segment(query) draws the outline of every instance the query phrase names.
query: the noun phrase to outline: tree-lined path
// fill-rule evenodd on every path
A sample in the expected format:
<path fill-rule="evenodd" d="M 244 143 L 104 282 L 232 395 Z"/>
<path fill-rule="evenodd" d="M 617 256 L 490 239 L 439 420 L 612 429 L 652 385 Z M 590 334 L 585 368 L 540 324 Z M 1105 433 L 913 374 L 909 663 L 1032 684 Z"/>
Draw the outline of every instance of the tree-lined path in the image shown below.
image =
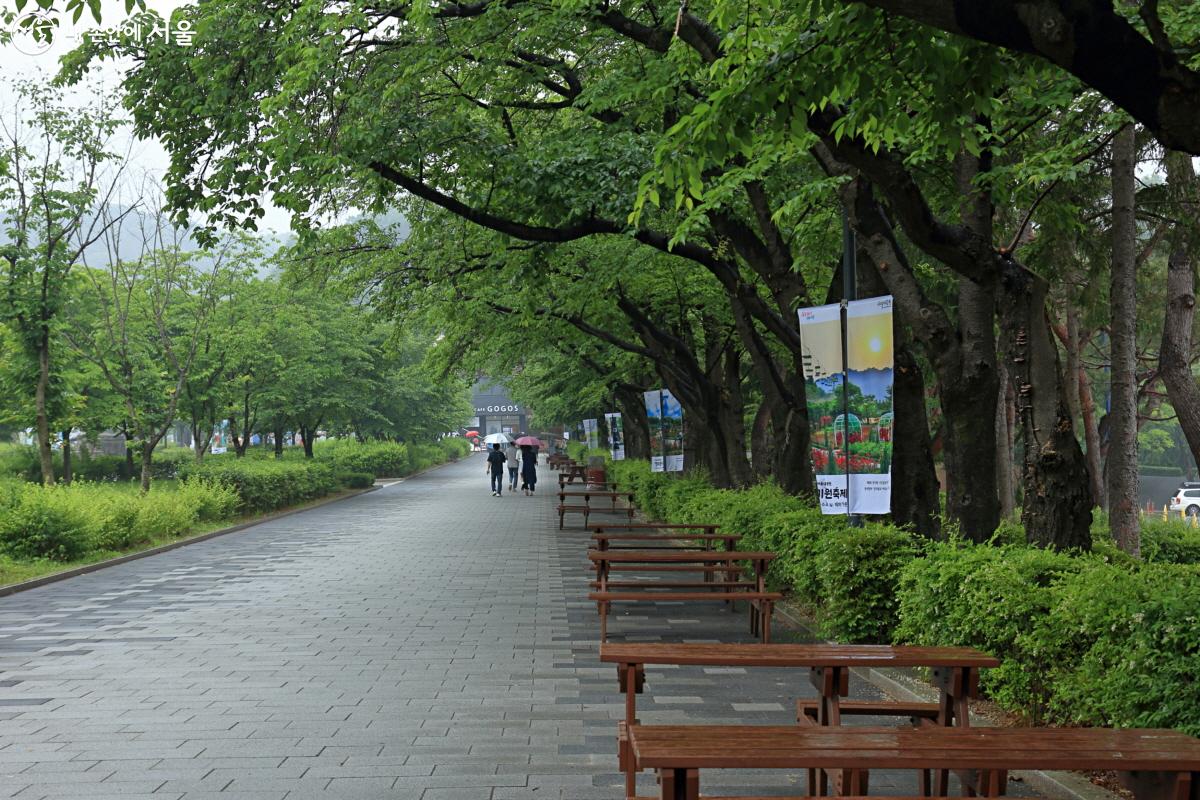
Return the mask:
<path fill-rule="evenodd" d="M 620 798 L 615 752 L 615 722 L 624 713 L 613 667 L 598 664 L 596 612 L 586 598 L 586 533 L 556 530 L 552 473 L 543 468 L 543 495 L 490 497 L 479 456 L 369 494 L 264 524 L 239 533 L 0 599 L 0 798 L 113 797 L 206 799 L 365 798 L 400 800 L 507 800 Z M 794 697 L 811 695 L 805 674 L 739 670 L 651 669 L 641 710 L 643 720 L 790 722 Z M 618 637 L 747 641 L 744 614 L 688 609 L 680 620 L 662 607 L 620 616 Z M 779 773 L 737 780 L 780 792 Z M 887 775 L 872 775 L 872 788 L 887 789 Z M 707 786 L 733 782 L 714 773 Z"/>

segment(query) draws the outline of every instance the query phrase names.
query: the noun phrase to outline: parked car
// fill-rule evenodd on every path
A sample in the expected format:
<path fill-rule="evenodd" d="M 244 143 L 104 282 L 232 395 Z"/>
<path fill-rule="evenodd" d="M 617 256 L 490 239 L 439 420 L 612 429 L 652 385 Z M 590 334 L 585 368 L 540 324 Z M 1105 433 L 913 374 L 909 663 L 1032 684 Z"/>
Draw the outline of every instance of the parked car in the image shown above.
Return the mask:
<path fill-rule="evenodd" d="M 1168 506 L 1169 511 L 1176 513 L 1184 512 L 1188 516 L 1200 516 L 1200 482 L 1184 482 L 1171 499 Z"/>

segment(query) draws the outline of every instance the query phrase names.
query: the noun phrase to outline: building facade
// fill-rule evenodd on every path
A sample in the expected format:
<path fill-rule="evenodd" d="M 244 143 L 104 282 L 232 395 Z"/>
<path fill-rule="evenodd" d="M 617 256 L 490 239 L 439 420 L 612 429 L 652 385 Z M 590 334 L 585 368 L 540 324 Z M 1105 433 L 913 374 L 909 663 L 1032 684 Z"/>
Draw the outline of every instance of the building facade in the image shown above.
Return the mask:
<path fill-rule="evenodd" d="M 475 416 L 472 427 L 482 435 L 497 433 L 514 434 L 528 431 L 530 414 L 528 409 L 513 402 L 504 386 L 489 379 L 482 379 L 473 386 L 472 394 Z"/>

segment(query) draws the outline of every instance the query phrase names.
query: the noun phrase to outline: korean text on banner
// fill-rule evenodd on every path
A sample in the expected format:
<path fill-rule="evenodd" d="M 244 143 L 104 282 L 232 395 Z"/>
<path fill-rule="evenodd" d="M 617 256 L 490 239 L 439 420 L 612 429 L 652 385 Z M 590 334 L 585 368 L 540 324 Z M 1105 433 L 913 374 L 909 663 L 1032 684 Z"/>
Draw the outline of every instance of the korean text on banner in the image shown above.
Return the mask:
<path fill-rule="evenodd" d="M 622 413 L 616 412 L 604 414 L 608 431 L 608 441 L 613 461 L 624 460 L 625 456 L 625 450 Z"/>

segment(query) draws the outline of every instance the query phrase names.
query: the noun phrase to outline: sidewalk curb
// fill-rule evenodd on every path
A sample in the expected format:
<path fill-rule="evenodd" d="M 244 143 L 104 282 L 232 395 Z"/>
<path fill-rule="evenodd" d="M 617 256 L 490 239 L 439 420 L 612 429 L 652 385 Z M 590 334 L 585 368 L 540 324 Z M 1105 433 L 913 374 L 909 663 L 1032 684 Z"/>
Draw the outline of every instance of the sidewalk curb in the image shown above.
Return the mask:
<path fill-rule="evenodd" d="M 1011 771 L 1009 776 L 1027 784 L 1042 796 L 1062 800 L 1120 800 L 1119 796 L 1095 784 L 1079 773 L 1069 772 L 1034 770 Z M 852 668 L 850 672 L 895 700 L 907 702 L 929 702 L 937 700 L 937 693 L 922 680 L 914 669 L 896 668 Z M 819 639 L 817 632 L 808 623 L 791 613 L 783 605 L 778 605 L 775 612 L 785 618 L 790 625 Z"/>
<path fill-rule="evenodd" d="M 300 508 L 292 508 L 225 528 L 172 542 L 159 546 L 17 583 L 0 586 L 0 598 L 53 583 L 144 558 L 247 529 L 258 525 L 346 500 L 379 490 L 382 486 L 372 486 L 333 498 L 328 498 Z"/>

